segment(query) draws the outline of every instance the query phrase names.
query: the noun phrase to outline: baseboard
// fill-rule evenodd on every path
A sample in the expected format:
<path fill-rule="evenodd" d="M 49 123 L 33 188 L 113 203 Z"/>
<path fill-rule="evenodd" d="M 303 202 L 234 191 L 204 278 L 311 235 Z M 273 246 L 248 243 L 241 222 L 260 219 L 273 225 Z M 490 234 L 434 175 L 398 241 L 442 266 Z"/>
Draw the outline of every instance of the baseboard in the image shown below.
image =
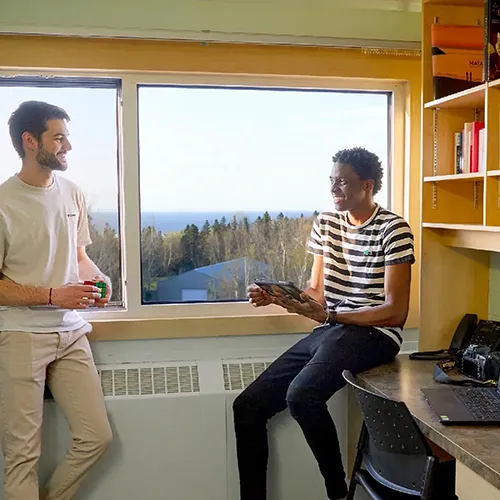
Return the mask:
<path fill-rule="evenodd" d="M 419 343 L 418 340 L 410 341 L 404 341 L 401 349 L 400 354 L 407 354 L 409 353 L 418 351 L 418 347 Z"/>

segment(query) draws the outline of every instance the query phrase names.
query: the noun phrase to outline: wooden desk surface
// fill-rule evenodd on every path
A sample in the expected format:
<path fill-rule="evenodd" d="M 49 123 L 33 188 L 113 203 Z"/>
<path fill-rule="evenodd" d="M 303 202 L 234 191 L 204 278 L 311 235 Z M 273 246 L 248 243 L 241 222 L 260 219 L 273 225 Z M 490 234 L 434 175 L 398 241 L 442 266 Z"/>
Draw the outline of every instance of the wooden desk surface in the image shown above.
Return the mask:
<path fill-rule="evenodd" d="M 358 379 L 362 381 L 365 386 L 390 398 L 404 402 L 415 418 L 423 432 L 428 438 L 475 472 L 498 489 L 500 489 L 500 426 L 446 426 L 440 423 L 425 400 L 420 389 L 426 387 L 446 387 L 433 381 L 433 368 L 436 362 L 430 361 L 414 361 L 409 359 L 407 355 L 401 355 L 393 362 L 358 375 Z"/>

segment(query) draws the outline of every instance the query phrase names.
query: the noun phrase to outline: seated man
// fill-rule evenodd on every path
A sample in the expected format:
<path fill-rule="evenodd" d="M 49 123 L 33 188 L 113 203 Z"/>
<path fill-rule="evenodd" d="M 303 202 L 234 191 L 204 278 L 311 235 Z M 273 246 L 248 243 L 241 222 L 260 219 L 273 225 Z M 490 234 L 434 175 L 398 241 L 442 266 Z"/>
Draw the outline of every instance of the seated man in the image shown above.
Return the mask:
<path fill-rule="evenodd" d="M 331 189 L 336 212 L 326 212 L 319 215 L 311 231 L 308 250 L 314 257 L 310 286 L 302 296 L 304 304 L 286 297 L 272 297 L 256 285 L 249 286 L 248 297 L 255 308 L 275 303 L 291 312 L 306 316 L 319 324 L 310 335 L 297 343 L 280 357 L 245 390 L 236 399 L 233 406 L 240 480 L 241 500 L 265 500 L 268 451 L 266 424 L 271 417 L 288 407 L 293 418 L 298 422 L 315 457 L 325 481 L 328 498 L 332 500 L 345 497 L 347 489 L 336 428 L 327 408 L 327 400 L 345 385 L 341 372 L 346 369 L 355 374 L 391 361 L 398 354 L 402 341 L 402 328 L 408 315 L 411 275 L 411 265 L 414 261 L 413 235 L 409 226 L 404 219 L 374 203 L 374 196 L 381 188 L 383 172 L 377 155 L 360 148 L 339 151 L 333 158 L 334 164 L 330 175 Z"/>

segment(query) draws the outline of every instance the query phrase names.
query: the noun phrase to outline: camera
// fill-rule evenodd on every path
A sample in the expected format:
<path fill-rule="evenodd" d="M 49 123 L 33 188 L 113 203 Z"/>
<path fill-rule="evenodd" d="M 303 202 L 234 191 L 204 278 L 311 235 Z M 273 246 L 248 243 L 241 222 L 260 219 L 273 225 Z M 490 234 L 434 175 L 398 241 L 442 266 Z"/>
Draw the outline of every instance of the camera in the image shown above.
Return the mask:
<path fill-rule="evenodd" d="M 457 364 L 460 371 L 463 375 L 482 381 L 494 380 L 498 380 L 500 373 L 500 352 L 491 350 L 488 346 L 471 345 L 457 355 Z"/>

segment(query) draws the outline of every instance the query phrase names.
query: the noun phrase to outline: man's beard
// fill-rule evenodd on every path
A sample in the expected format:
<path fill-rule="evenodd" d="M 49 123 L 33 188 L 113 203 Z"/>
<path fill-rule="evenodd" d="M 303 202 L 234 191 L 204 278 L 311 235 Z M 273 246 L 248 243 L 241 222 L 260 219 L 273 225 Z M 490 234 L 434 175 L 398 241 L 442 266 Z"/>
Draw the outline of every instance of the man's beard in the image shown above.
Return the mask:
<path fill-rule="evenodd" d="M 48 169 L 53 170 L 64 171 L 67 169 L 67 165 L 60 162 L 55 154 L 47 152 L 41 145 L 37 152 L 36 160 L 39 165 Z"/>

